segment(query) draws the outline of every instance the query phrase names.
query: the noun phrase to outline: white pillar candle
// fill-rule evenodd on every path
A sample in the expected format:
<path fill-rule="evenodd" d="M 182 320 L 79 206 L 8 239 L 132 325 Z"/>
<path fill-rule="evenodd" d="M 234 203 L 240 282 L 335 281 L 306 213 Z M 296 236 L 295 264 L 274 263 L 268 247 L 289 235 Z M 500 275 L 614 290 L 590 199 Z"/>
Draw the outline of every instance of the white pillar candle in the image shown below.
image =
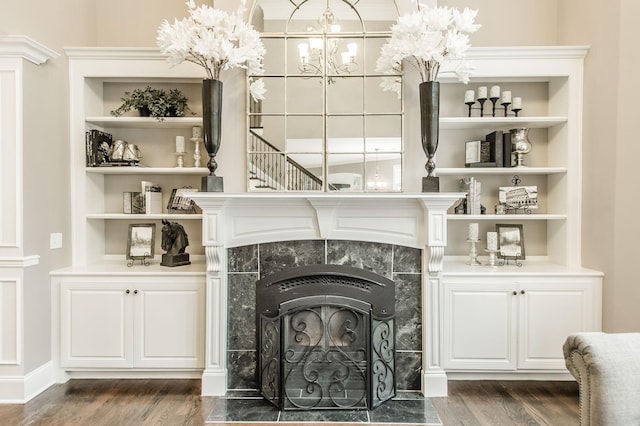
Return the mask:
<path fill-rule="evenodd" d="M 497 250 L 497 232 L 487 232 L 487 248 L 490 250 Z"/>
<path fill-rule="evenodd" d="M 471 102 L 475 102 L 475 91 L 473 90 L 468 90 L 465 92 L 465 96 L 464 101 L 466 103 Z"/>
<path fill-rule="evenodd" d="M 184 136 L 176 136 L 176 152 L 179 153 L 184 153 L 185 151 L 185 140 Z"/>
<path fill-rule="evenodd" d="M 512 99 L 512 92 L 510 91 L 505 91 L 503 92 L 502 93 L 502 103 L 511 103 Z"/>
<path fill-rule="evenodd" d="M 500 96 L 500 86 L 496 86 L 491 86 L 490 91 L 490 98 L 499 98 Z"/>
<path fill-rule="evenodd" d="M 487 88 L 486 86 L 482 86 L 478 88 L 478 99 L 486 99 L 487 97 Z"/>
<path fill-rule="evenodd" d="M 522 107 L 522 98 L 520 97 L 515 97 L 513 98 L 512 109 L 521 109 Z"/>
<path fill-rule="evenodd" d="M 197 126 L 193 126 L 195 127 L 192 127 L 192 138 L 201 138 L 202 136 L 202 131 L 201 127 Z"/>
<path fill-rule="evenodd" d="M 478 223 L 470 223 L 468 226 L 468 239 L 470 240 L 474 240 L 474 241 L 478 240 L 479 232 L 479 228 Z"/>

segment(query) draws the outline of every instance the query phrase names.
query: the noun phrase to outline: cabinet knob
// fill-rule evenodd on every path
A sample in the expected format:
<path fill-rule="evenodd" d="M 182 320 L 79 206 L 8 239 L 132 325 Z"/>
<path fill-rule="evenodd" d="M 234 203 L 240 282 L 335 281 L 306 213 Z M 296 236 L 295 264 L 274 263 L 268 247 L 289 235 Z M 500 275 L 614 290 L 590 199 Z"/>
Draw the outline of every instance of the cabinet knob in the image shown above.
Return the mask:
<path fill-rule="evenodd" d="M 517 295 L 517 291 L 514 290 L 512 294 L 515 295 Z"/>
<path fill-rule="evenodd" d="M 130 292 L 130 290 L 128 289 L 124 292 L 127 294 L 131 293 Z"/>
<path fill-rule="evenodd" d="M 525 294 L 525 290 L 521 290 L 521 294 L 525 295 L 523 294 Z"/>
<path fill-rule="evenodd" d="M 134 294 L 138 294 L 138 290 L 136 290 L 138 289 L 134 290 Z"/>

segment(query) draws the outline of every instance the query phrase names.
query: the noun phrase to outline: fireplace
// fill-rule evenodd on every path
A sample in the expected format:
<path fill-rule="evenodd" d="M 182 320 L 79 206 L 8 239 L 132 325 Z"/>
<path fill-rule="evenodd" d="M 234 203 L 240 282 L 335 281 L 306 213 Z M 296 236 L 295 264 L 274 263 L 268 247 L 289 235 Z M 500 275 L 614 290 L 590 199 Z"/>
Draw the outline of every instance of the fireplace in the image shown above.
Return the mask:
<path fill-rule="evenodd" d="M 280 270 L 285 263 L 288 268 L 313 264 L 336 264 L 349 265 L 373 271 L 396 282 L 395 337 L 395 381 L 398 390 L 421 391 L 424 396 L 445 396 L 447 392 L 447 376 L 441 364 L 442 342 L 439 299 L 441 288 L 441 274 L 447 237 L 447 211 L 465 193 L 330 193 L 215 193 L 196 192 L 188 194 L 202 209 L 202 238 L 205 249 L 207 279 L 206 299 L 207 321 L 205 370 L 202 375 L 202 395 L 224 395 L 231 391 L 253 391 L 259 388 L 256 380 L 257 356 L 255 309 L 255 282 Z M 392 254 L 378 257 L 371 255 L 370 246 L 362 258 L 356 259 L 340 248 L 360 247 L 353 241 L 385 247 L 378 254 Z M 277 249 L 277 257 L 264 253 L 266 246 Z M 404 253 L 410 253 L 415 262 L 406 263 Z M 314 250 L 297 250 L 306 246 Z"/>
<path fill-rule="evenodd" d="M 256 282 L 256 323 L 258 350 L 258 385 L 263 396 L 282 410 L 341 409 L 372 409 L 395 396 L 395 283 L 391 280 L 366 270 L 342 265 L 311 265 L 288 269 L 268 276 Z"/>

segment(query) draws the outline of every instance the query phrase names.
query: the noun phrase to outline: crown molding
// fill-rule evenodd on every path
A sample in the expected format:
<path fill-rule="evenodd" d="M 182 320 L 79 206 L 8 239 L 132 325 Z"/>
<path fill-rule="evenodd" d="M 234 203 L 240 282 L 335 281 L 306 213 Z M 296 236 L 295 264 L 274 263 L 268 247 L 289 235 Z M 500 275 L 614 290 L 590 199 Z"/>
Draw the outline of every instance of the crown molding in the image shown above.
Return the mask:
<path fill-rule="evenodd" d="M 40 65 L 46 62 L 47 60 L 56 58 L 60 56 L 60 54 L 25 35 L 0 35 L 0 57 L 18 57 L 29 61 L 37 65 Z"/>

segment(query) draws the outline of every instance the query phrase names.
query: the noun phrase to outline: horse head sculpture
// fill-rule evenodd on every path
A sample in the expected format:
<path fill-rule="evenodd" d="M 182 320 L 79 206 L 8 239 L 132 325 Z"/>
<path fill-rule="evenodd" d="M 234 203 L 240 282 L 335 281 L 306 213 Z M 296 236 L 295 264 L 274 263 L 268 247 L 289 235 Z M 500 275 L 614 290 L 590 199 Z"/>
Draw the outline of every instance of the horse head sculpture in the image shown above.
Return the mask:
<path fill-rule="evenodd" d="M 189 244 L 188 237 L 182 225 L 176 222 L 171 222 L 163 218 L 162 236 L 161 247 L 169 254 L 179 254 L 184 253 L 186 248 Z"/>

